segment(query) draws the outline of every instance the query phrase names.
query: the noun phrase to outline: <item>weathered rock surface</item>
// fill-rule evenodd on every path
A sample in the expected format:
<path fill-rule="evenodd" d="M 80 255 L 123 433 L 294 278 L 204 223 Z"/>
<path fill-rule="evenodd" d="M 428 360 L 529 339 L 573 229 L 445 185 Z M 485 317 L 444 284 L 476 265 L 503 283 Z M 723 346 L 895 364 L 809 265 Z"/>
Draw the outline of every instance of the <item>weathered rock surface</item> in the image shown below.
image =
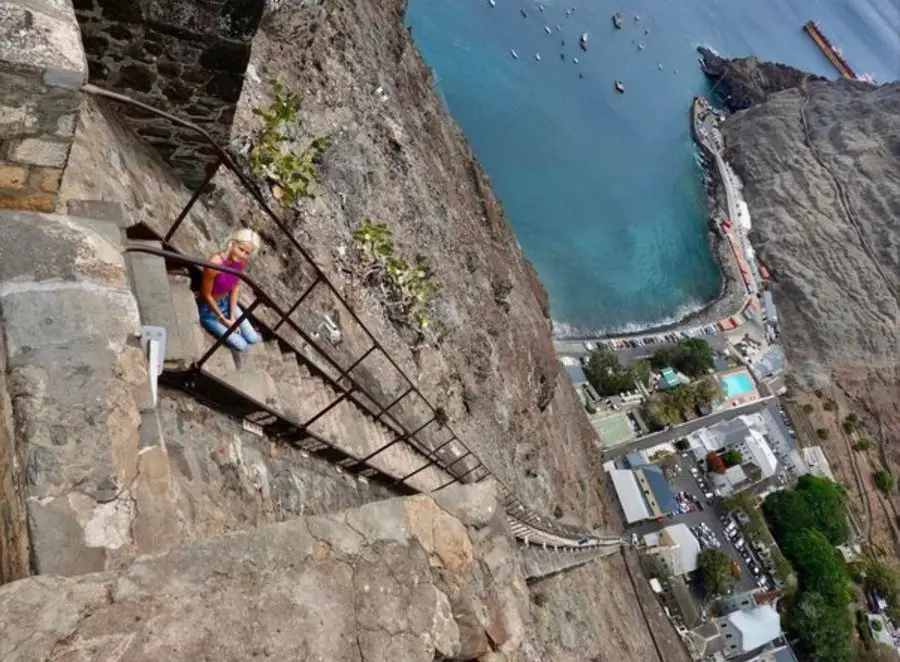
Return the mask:
<path fill-rule="evenodd" d="M 726 63 L 729 78 L 741 79 L 758 70 L 767 72 L 755 98 L 767 100 L 729 118 L 723 126 L 729 160 L 743 181 L 753 223 L 752 242 L 777 281 L 774 287 L 788 357 L 801 383 L 835 384 L 855 400 L 871 425 L 867 432 L 889 444 L 900 437 L 900 326 L 900 147 L 900 83 L 877 87 L 860 82 L 815 80 L 798 71 L 781 77 L 784 67 L 740 60 Z M 803 81 L 799 87 L 783 88 L 789 81 Z M 896 445 L 889 450 L 896 460 Z"/>
<path fill-rule="evenodd" d="M 0 587 L 0 620 L 4 625 L 0 657 L 7 662 L 114 659 L 191 661 L 202 660 L 296 659 L 380 662 L 473 659 L 464 648 L 479 637 L 462 638 L 467 628 L 480 635 L 483 647 L 474 654 L 503 653 L 498 659 L 528 659 L 527 631 L 531 615 L 524 580 L 515 567 L 498 559 L 498 549 L 505 549 L 511 562 L 515 559 L 507 532 L 495 524 L 485 526 L 482 519 L 459 520 L 445 512 L 426 496 L 378 503 L 324 517 L 310 517 L 211 539 L 159 556 L 141 558 L 119 570 L 73 578 L 31 577 Z M 419 526 L 422 512 L 440 517 L 446 531 L 439 537 Z M 464 566 L 444 559 L 454 559 L 459 548 L 477 551 L 479 558 Z M 482 562 L 480 554 L 487 549 L 508 572 L 496 574 Z M 489 509 L 496 495 L 483 491 L 476 497 Z"/>

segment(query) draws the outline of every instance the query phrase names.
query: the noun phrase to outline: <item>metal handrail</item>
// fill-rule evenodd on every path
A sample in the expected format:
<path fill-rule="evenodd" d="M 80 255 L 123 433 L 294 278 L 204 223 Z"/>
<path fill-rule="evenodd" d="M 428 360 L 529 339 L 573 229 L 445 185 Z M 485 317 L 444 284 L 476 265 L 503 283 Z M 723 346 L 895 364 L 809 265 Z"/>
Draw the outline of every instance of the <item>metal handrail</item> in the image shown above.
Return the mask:
<path fill-rule="evenodd" d="M 438 418 L 438 411 L 372 333 L 311 256 L 296 239 L 281 219 L 268 205 L 265 198 L 256 185 L 239 167 L 228 152 L 219 145 L 206 130 L 196 124 L 124 95 L 101 88 L 88 83 L 80 88 L 84 93 L 140 108 L 198 134 L 211 147 L 218 157 L 216 168 L 211 169 L 203 185 L 196 191 L 167 232 L 163 241 L 164 246 L 174 249 L 171 240 L 221 163 L 230 170 L 263 211 L 313 269 L 316 277 L 300 298 L 291 308 L 292 313 L 319 282 L 323 283 L 348 312 L 353 320 L 409 387 L 406 393 L 415 393 L 432 413 L 434 421 Z M 235 275 L 253 289 L 256 300 L 250 305 L 255 307 L 261 301 L 279 314 L 279 327 L 285 322 L 308 343 L 342 375 L 337 382 L 326 374 L 322 374 L 338 392 L 346 393 L 347 389 L 338 382 L 348 378 L 351 385 L 350 391 L 356 390 L 366 393 L 349 374 L 349 370 L 345 371 L 275 304 L 259 285 L 242 272 L 170 251 L 142 246 L 128 249 L 152 254 L 200 267 L 211 268 Z M 442 425 L 451 433 L 451 440 L 456 440 L 478 464 L 464 475 L 482 467 L 488 473 L 477 480 L 492 476 L 502 492 L 508 516 L 530 528 L 562 537 L 583 538 L 584 533 L 572 527 L 546 521 L 521 502 L 507 485 L 489 469 L 444 421 Z M 441 465 L 436 456 L 437 449 L 418 448 L 419 444 L 388 411 L 396 401 L 375 417 L 377 421 L 385 419 L 399 427 L 412 447 L 429 458 L 429 464 Z M 352 394 L 346 396 L 368 412 L 369 408 Z M 228 333 L 236 329 L 242 320 L 238 320 L 229 328 Z M 246 318 L 251 312 L 248 306 L 241 318 Z M 280 335 L 279 340 L 290 346 Z M 222 338 L 216 344 L 221 346 Z"/>

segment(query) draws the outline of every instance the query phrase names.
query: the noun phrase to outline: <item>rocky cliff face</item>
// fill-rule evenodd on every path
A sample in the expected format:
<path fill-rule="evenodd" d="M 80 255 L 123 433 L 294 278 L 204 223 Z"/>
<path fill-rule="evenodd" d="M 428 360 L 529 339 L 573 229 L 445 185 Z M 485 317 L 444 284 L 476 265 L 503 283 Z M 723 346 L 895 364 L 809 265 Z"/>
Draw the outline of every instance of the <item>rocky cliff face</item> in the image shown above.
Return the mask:
<path fill-rule="evenodd" d="M 329 134 L 334 139 L 321 164 L 322 184 L 290 219 L 296 235 L 402 367 L 449 416 L 452 427 L 517 494 L 543 513 L 612 530 L 619 526 L 617 510 L 606 493 L 590 427 L 567 380 L 560 372 L 550 337 L 546 294 L 523 256 L 485 176 L 431 87 L 430 73 L 402 25 L 402 2 L 331 0 L 322 3 L 290 2 L 264 20 L 254 42 L 245 84 L 235 113 L 234 137 L 246 136 L 259 126 L 251 110 L 272 103 L 267 78 L 273 76 L 300 95 L 302 110 L 296 143 L 303 148 L 313 136 Z M 536 633 L 538 658 L 558 660 L 644 660 L 657 658 L 650 632 L 646 628 L 622 559 L 614 557 L 551 580 Z M 123 203 L 128 222 L 143 222 L 164 233 L 191 195 L 153 153 L 125 128 L 113 108 L 88 99 L 84 106 L 60 195 L 62 205 L 90 198 Z M 313 492 L 286 483 L 270 502 L 258 497 L 227 464 L 231 432 L 204 411 L 200 443 L 185 439 L 172 454 L 179 509 L 186 513 L 186 535 L 198 538 L 260 523 L 273 515 L 279 519 L 367 501 L 372 495 L 332 494 L 326 482 L 304 511 L 302 502 Z M 439 317 L 452 331 L 442 344 L 413 351 L 407 339 L 389 320 L 376 293 L 346 272 L 340 254 L 352 246 L 351 231 L 366 217 L 388 224 L 403 255 L 425 255 L 440 282 Z M 175 244 L 186 252 L 205 256 L 219 250 L 228 234 L 254 210 L 227 173 L 220 173 L 176 236 Z M 304 276 L 277 234 L 264 225 L 264 247 L 250 274 L 287 302 L 288 288 Z M 200 432 L 184 423 L 199 420 L 180 400 L 163 407 L 161 418 L 169 440 Z M 271 472 L 295 470 L 288 455 L 264 463 Z M 674 633 L 661 611 L 653 610 L 653 632 Z M 375 383 L 392 381 L 383 366 L 363 366 Z M 677 641 L 664 647 L 667 662 L 687 658 Z M 349 347 L 356 342 L 343 313 L 339 316 Z"/>
<path fill-rule="evenodd" d="M 796 375 L 806 384 L 831 382 L 841 388 L 865 410 L 872 425 L 870 431 L 888 443 L 900 439 L 900 416 L 895 405 L 900 399 L 900 136 L 900 83 L 877 86 L 843 80 L 826 82 L 788 68 L 745 59 L 719 63 L 732 94 L 755 105 L 727 119 L 724 129 L 728 158 L 742 179 L 753 222 L 752 242 L 776 279 L 775 290 L 787 354 Z"/>

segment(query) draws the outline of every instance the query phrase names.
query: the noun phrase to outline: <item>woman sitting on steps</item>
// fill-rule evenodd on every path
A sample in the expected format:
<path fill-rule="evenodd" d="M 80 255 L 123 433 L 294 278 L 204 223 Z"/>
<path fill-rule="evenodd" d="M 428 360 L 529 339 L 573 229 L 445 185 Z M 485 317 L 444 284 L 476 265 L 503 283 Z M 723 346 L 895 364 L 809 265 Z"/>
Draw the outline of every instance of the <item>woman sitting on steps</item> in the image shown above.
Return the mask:
<path fill-rule="evenodd" d="M 199 314 L 201 325 L 216 337 L 222 337 L 231 325 L 241 317 L 242 312 L 238 304 L 240 280 L 237 276 L 210 268 L 204 268 L 199 292 L 197 296 Z M 246 228 L 237 231 L 230 237 L 227 247 L 224 251 L 209 258 L 209 262 L 240 271 L 245 270 L 250 257 L 260 248 L 260 237 L 255 231 Z M 247 318 L 224 341 L 231 349 L 241 352 L 245 351 L 249 344 L 259 343 L 260 337 Z"/>

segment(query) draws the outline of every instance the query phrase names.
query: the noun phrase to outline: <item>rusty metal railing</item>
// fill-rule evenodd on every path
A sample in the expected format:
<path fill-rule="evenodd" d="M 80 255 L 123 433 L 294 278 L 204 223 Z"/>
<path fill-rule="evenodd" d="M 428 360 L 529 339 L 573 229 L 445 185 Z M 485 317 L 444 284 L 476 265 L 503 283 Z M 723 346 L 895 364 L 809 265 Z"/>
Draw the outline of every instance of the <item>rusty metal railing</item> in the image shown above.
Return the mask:
<path fill-rule="evenodd" d="M 205 130 L 191 122 L 124 95 L 87 84 L 81 88 L 85 93 L 144 110 L 201 136 L 218 157 L 217 167 L 210 170 L 205 181 L 193 194 L 161 239 L 164 249 L 131 246 L 129 250 L 155 254 L 173 263 L 199 268 L 210 268 L 236 276 L 253 292 L 253 300 L 244 309 L 242 314 L 192 367 L 199 372 L 214 353 L 221 350 L 225 337 L 236 330 L 244 320 L 254 318 L 255 311 L 262 305 L 278 317 L 271 331 L 309 365 L 316 368 L 338 395 L 328 406 L 299 425 L 304 430 L 342 401 L 348 401 L 391 430 L 395 436 L 387 443 L 365 457 L 349 461 L 368 465 L 373 458 L 398 443 L 405 443 L 425 459 L 425 464 L 396 481 L 408 488 L 410 479 L 430 466 L 438 466 L 453 478 L 440 488 L 455 482 L 472 483 L 491 477 L 497 481 L 507 515 L 514 524 L 521 525 L 527 533 L 515 532 L 519 538 L 558 539 L 572 545 L 590 546 L 596 537 L 537 514 L 516 496 L 453 431 L 443 410 L 433 405 L 364 323 L 312 257 L 269 205 L 256 184 L 235 161 Z M 175 237 L 220 165 L 227 168 L 273 224 L 280 230 L 283 237 L 313 271 L 314 279 L 289 306 L 281 306 L 255 281 L 242 272 L 185 255 L 173 244 Z M 365 335 L 369 346 L 342 366 L 320 342 L 292 318 L 318 287 L 323 289 L 347 311 L 353 324 Z M 403 382 L 402 393 L 387 400 L 352 374 L 368 359 L 376 354 L 382 356 Z M 413 397 L 424 404 L 425 414 L 412 424 L 401 422 L 399 414 L 391 413 Z M 285 326 L 316 352 L 318 362 L 307 356 L 309 351 L 291 344 L 284 336 Z M 451 435 L 439 443 L 422 440 L 421 433 L 432 426 Z M 441 458 L 440 454 L 455 446 L 461 449 L 452 460 Z"/>

